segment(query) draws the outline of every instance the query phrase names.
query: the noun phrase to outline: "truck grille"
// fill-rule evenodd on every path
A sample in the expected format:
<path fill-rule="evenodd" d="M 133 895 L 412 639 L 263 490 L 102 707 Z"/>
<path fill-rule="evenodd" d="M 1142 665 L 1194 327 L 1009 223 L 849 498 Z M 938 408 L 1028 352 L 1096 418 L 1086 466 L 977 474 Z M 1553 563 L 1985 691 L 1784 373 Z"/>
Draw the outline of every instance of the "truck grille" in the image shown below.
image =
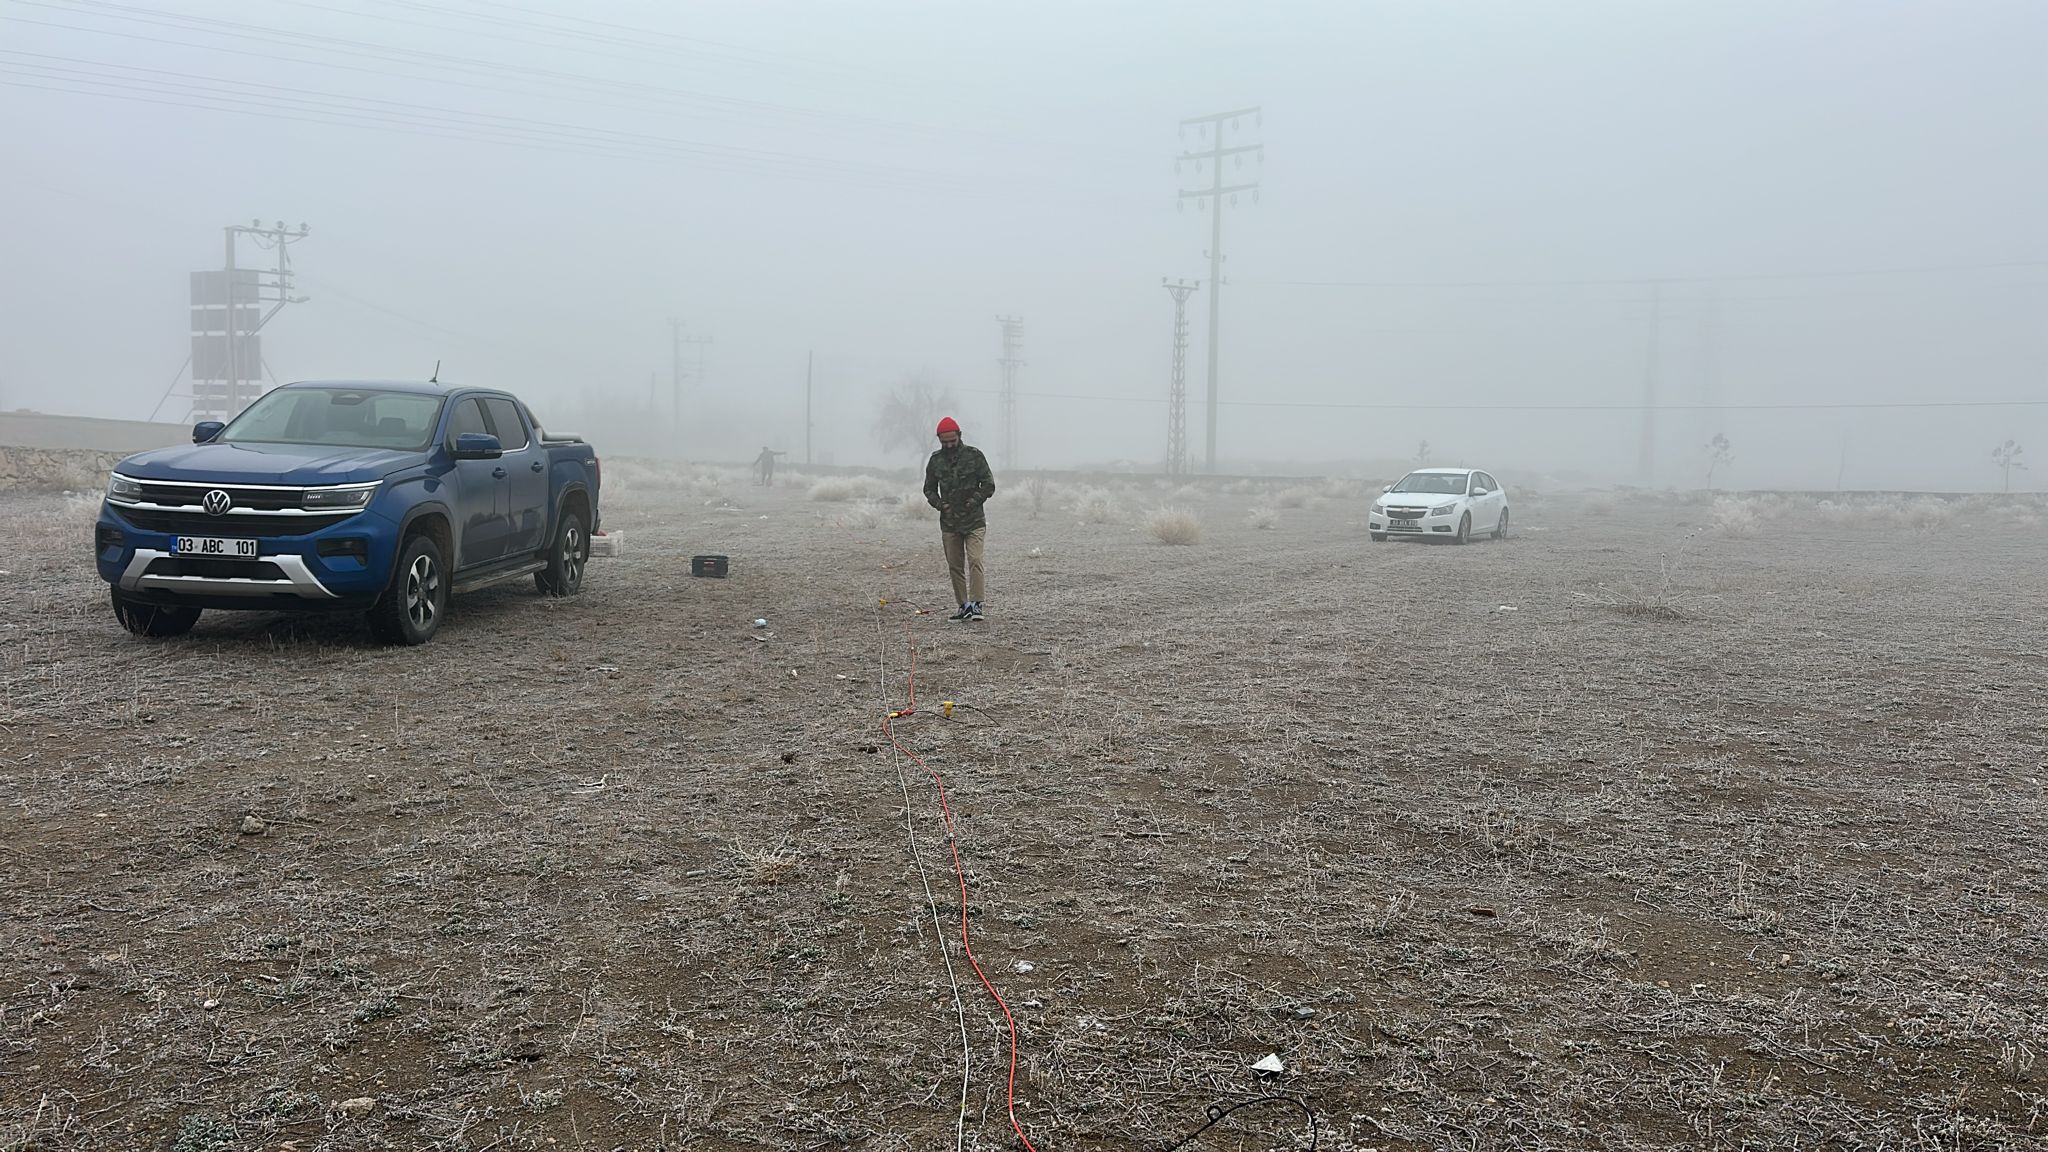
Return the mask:
<path fill-rule="evenodd" d="M 172 556 L 157 559 L 151 562 L 146 571 L 149 576 L 183 576 L 216 579 L 239 579 L 269 581 L 285 581 L 289 578 L 277 564 L 266 561 L 243 561 L 204 557 L 186 557 Z"/>
<path fill-rule="evenodd" d="M 283 516 L 239 515 L 232 513 L 220 516 L 210 516 L 200 512 L 171 512 L 128 508 L 115 505 L 114 510 L 119 517 L 141 530 L 156 533 L 267 538 L 308 535 L 336 525 L 358 513 L 352 512 L 329 515 Z"/>
<path fill-rule="evenodd" d="M 302 489 L 257 488 L 226 485 L 216 487 L 181 484 L 172 484 L 143 481 L 141 502 L 163 506 L 200 509 L 205 495 L 211 490 L 227 491 L 232 500 L 232 507 L 238 509 L 271 510 L 297 508 L 305 496 Z"/>

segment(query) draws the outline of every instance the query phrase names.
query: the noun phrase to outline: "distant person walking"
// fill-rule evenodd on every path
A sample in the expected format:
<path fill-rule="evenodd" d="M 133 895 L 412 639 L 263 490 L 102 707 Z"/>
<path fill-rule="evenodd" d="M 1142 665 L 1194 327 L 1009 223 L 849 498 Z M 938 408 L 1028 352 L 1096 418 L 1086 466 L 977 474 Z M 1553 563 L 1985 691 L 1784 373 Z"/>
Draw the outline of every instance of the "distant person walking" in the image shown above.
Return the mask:
<path fill-rule="evenodd" d="M 764 446 L 760 454 L 754 462 L 758 473 L 757 484 L 765 486 L 772 486 L 776 458 L 788 453 L 773 451 Z"/>
<path fill-rule="evenodd" d="M 940 524 L 951 584 L 960 610 L 948 618 L 951 622 L 983 621 L 985 503 L 996 491 L 992 470 L 981 450 L 963 443 L 959 424 L 949 415 L 938 422 L 937 433 L 941 446 L 928 460 L 923 490 L 927 502 L 940 513 Z"/>

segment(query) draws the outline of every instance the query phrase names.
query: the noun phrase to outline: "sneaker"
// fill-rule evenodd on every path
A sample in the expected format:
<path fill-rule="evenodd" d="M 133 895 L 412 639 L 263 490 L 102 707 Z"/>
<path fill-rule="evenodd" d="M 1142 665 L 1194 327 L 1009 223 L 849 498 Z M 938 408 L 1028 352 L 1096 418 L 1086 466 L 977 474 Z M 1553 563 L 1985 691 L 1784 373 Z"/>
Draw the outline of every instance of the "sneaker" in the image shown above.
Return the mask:
<path fill-rule="evenodd" d="M 976 602 L 967 606 L 967 619 L 975 622 L 979 622 L 984 620 L 983 608 Z"/>
<path fill-rule="evenodd" d="M 951 615 L 946 618 L 948 622 L 964 622 L 972 619 L 974 615 L 969 606 L 963 605 L 956 613 Z"/>

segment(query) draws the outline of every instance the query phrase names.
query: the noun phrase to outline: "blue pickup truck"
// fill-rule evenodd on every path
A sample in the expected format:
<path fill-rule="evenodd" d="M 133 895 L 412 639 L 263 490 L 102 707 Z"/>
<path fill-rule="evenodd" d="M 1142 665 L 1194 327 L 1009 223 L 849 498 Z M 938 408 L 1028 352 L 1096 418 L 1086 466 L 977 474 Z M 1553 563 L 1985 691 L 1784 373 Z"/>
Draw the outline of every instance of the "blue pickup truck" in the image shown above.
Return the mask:
<path fill-rule="evenodd" d="M 97 566 L 110 587 L 115 616 L 128 631 L 153 638 L 184 634 L 206 610 L 361 610 L 378 639 L 415 646 L 436 634 L 452 594 L 531 575 L 542 594 L 565 596 L 579 592 L 599 522 L 600 463 L 591 447 L 576 439 L 549 439 L 523 403 L 502 391 L 404 382 L 313 381 L 289 384 L 263 396 L 232 421 L 196 424 L 191 446 L 146 452 L 123 460 L 112 473 L 96 528 Z"/>

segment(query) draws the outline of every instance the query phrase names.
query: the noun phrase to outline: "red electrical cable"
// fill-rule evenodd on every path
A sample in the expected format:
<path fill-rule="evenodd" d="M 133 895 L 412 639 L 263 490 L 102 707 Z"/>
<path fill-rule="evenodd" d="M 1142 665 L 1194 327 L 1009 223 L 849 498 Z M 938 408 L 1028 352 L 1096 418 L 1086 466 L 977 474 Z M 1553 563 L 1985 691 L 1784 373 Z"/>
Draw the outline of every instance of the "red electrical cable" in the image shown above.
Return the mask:
<path fill-rule="evenodd" d="M 895 749 L 925 771 L 936 784 L 960 896 L 960 924 L 963 949 L 975 973 L 1001 1010 L 1007 1023 L 1010 1037 L 1010 1057 L 1006 1103 L 1008 1118 L 1018 1138 L 1028 1152 L 1037 1152 L 1015 1117 L 1015 1086 L 1018 1046 L 1016 1022 L 1007 1004 L 990 981 L 979 964 L 971 945 L 968 922 L 968 893 L 954 829 L 954 823 L 943 778 L 922 759 L 902 744 L 893 733 L 893 719 L 916 714 L 916 644 L 911 637 L 908 682 L 909 708 L 886 715 L 882 723 L 885 735 Z"/>

